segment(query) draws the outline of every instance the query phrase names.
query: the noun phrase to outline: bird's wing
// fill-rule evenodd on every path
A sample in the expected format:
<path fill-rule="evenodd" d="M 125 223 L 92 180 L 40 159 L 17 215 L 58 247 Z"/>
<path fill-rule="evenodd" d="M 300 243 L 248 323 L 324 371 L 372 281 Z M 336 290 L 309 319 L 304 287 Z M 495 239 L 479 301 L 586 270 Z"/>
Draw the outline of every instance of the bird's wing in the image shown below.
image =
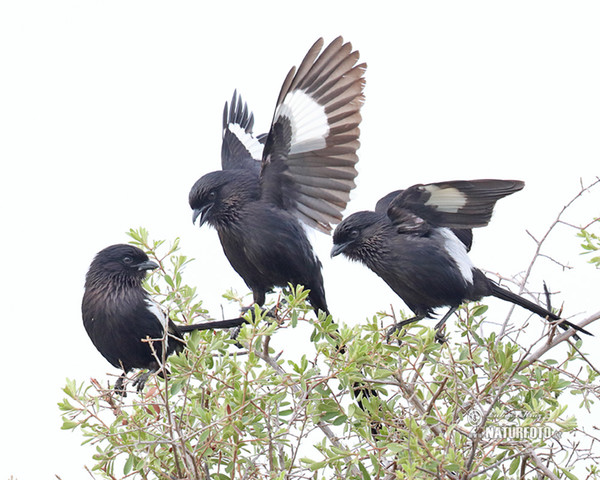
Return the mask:
<path fill-rule="evenodd" d="M 144 298 L 146 308 L 150 314 L 154 316 L 159 322 L 164 332 L 164 329 L 167 325 L 167 317 L 163 310 L 158 302 L 149 297 Z"/>
<path fill-rule="evenodd" d="M 467 252 L 469 252 L 472 246 L 473 240 L 473 234 L 472 229 L 462 228 L 451 228 L 452 231 L 461 242 L 465 245 Z"/>
<path fill-rule="evenodd" d="M 379 199 L 375 207 L 375 211 L 382 214 L 386 214 L 391 203 L 400 194 L 405 190 L 398 190 L 391 192 L 380 199 Z M 473 240 L 473 234 L 471 228 L 453 228 L 452 230 L 459 240 L 464 244 L 468 251 L 470 251 Z M 430 228 L 422 226 L 420 230 L 423 233 L 427 233 Z M 412 221 L 417 221 L 421 219 L 418 217 L 412 219 Z M 409 228 L 408 230 L 410 233 L 410 220 L 408 224 Z M 397 218 L 395 223 L 399 223 Z"/>
<path fill-rule="evenodd" d="M 453 181 L 415 185 L 403 191 L 390 201 L 387 214 L 391 221 L 400 228 L 406 222 L 415 217 L 434 226 L 445 227 L 456 229 L 468 229 L 487 225 L 490 221 L 494 206 L 497 200 L 520 190 L 524 187 L 523 181 L 486 179 L 467 181 Z"/>
<path fill-rule="evenodd" d="M 246 169 L 255 171 L 258 175 L 260 168 L 264 143 L 264 135 L 255 138 L 252 131 L 254 122 L 253 113 L 249 110 L 247 105 L 238 94 L 235 90 L 230 104 L 225 103 L 223 115 L 223 128 L 221 158 L 222 170 L 237 169 Z"/>
<path fill-rule="evenodd" d="M 164 334 L 165 326 L 167 329 L 167 336 L 165 339 L 165 345 L 168 356 L 175 351 L 180 351 L 183 345 L 183 343 L 178 340 L 183 338 L 182 333 L 177 326 L 167 315 L 160 304 L 150 297 L 148 295 L 144 300 L 146 309 L 148 312 L 160 322 L 161 328 L 160 326 L 161 333 L 154 338 L 161 338 Z M 171 343 L 170 337 L 176 341 Z"/>
<path fill-rule="evenodd" d="M 327 233 L 331 231 L 331 224 L 339 223 L 355 183 L 360 118 L 360 110 L 364 99 L 363 95 L 365 64 L 357 64 L 360 52 L 352 50 L 351 44 L 338 37 L 321 52 L 323 40 L 319 39 L 311 48 L 297 70 L 292 68 L 285 80 L 278 99 L 271 127 L 264 147 L 261 175 L 262 197 L 280 207 L 290 211 L 308 225 Z"/>
<path fill-rule="evenodd" d="M 375 212 L 379 213 L 386 214 L 391 202 L 399 195 L 405 190 L 397 190 L 392 192 L 391 192 L 386 195 L 377 201 L 375 208 Z"/>

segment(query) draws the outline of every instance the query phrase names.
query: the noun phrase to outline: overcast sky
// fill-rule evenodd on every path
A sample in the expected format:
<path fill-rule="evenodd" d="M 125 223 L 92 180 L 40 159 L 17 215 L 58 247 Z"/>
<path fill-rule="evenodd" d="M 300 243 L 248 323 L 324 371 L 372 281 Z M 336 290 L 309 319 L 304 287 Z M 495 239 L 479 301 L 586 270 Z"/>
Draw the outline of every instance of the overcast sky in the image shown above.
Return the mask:
<path fill-rule="evenodd" d="M 499 202 L 491 226 L 476 232 L 472 257 L 478 266 L 510 277 L 526 268 L 536 246 L 525 230 L 540 238 L 565 203 L 600 172 L 600 6 L 595 2 L 514 1 L 496 2 L 392 2 L 316 1 L 293 2 L 187 2 L 58 0 L 0 3 L 0 150 L 3 168 L 0 187 L 3 314 L 2 387 L 0 402 L 3 435 L 0 478 L 38 479 L 59 475 L 63 480 L 80 479 L 90 451 L 81 447 L 80 433 L 62 432 L 57 404 L 66 378 L 105 380 L 114 371 L 93 347 L 82 326 L 80 308 L 85 273 L 95 253 L 110 244 L 128 241 L 125 230 L 144 225 L 155 239 L 181 238 L 182 252 L 197 259 L 187 278 L 216 318 L 229 309 L 220 295 L 231 287 L 246 293 L 248 289 L 227 263 L 213 229 L 193 227 L 187 199 L 189 188 L 200 175 L 219 168 L 222 108 L 236 87 L 255 113 L 257 134 L 268 129 L 281 83 L 290 67 L 297 64 L 320 35 L 328 42 L 340 34 L 353 43 L 368 64 L 358 178 L 347 213 L 372 208 L 377 199 L 392 190 L 432 181 L 494 177 L 524 179 L 526 189 Z M 365 268 L 338 257 L 329 260 L 330 237 L 314 234 L 331 310 L 336 318 L 354 325 L 379 310 L 405 307 L 383 282 Z M 550 238 L 546 254 L 576 268 L 567 272 L 546 259 L 536 270 L 531 288 L 538 291 L 544 278 L 556 292 L 555 303 L 565 302 L 565 314 L 577 320 L 600 309 L 597 272 L 580 257 L 575 231 L 563 226 Z M 600 193 L 585 195 L 567 217 L 571 223 L 586 223 L 599 213 Z M 542 329 L 541 323 L 532 319 L 529 329 Z M 282 348 L 285 340 L 275 338 L 272 345 Z"/>

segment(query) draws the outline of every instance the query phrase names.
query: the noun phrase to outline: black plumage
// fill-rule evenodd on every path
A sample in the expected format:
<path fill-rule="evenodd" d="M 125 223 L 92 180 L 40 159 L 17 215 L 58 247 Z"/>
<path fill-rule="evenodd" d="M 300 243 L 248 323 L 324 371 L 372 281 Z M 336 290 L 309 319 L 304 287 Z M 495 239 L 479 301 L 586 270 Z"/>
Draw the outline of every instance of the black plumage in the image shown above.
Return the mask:
<path fill-rule="evenodd" d="M 309 51 L 298 69 L 292 68 L 283 84 L 268 134 L 255 137 L 252 132 L 254 117 L 235 92 L 230 106 L 226 103 L 223 118 L 222 170 L 206 174 L 193 185 L 188 198 L 194 221 L 200 216 L 200 225 L 207 223 L 216 229 L 225 254 L 232 266 L 252 291 L 255 304 L 263 305 L 267 292 L 273 288 L 299 284 L 310 290 L 308 299 L 314 308 L 329 313 L 325 296 L 321 266 L 301 223 L 327 233 L 342 219 L 341 213 L 349 199 L 349 193 L 355 184 L 360 115 L 363 95 L 365 64 L 356 64 L 360 55 L 339 37 L 321 52 L 323 40 L 319 39 Z"/>
<path fill-rule="evenodd" d="M 521 306 L 540 316 L 559 321 L 559 317 L 544 308 L 497 285 L 472 264 L 467 254 L 472 242 L 471 228 L 484 226 L 489 223 L 496 200 L 523 189 L 524 182 L 507 180 L 474 180 L 470 181 L 455 181 L 418 185 L 391 193 L 380 199 L 374 211 L 363 211 L 350 215 L 339 224 L 334 233 L 332 256 L 340 254 L 364 264 L 384 280 L 415 314 L 413 318 L 403 321 L 399 326 L 432 316 L 436 308 L 446 306 L 451 308 L 438 324 L 439 329 L 450 315 L 465 301 L 477 301 L 486 296 L 493 296 Z M 582 332 L 587 332 L 564 319 L 559 325 L 563 328 L 573 327 Z"/>
<path fill-rule="evenodd" d="M 159 267 L 142 250 L 134 246 L 125 244 L 118 244 L 107 247 L 97 254 L 91 264 L 86 277 L 82 306 L 83 324 L 92 342 L 109 363 L 123 372 L 114 388 L 120 393 L 124 393 L 125 373 L 137 368 L 159 372 L 163 358 L 183 349 L 183 333 L 194 330 L 202 330 L 214 328 L 228 328 L 241 325 L 245 319 L 225 320 L 192 325 L 177 326 L 165 315 L 158 304 L 151 298 L 142 285 L 148 271 Z M 137 389 L 142 390 L 148 374 L 138 376 L 136 380 Z M 165 337 L 165 326 L 168 332 Z"/>

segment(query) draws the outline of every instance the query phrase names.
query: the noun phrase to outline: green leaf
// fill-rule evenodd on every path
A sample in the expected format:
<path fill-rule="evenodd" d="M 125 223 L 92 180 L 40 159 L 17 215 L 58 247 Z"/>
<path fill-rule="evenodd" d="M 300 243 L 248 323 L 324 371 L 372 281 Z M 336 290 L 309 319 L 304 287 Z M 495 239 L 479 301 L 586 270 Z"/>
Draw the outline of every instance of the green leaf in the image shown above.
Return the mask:
<path fill-rule="evenodd" d="M 571 480 L 579 480 L 579 478 L 568 470 L 562 467 L 559 467 L 560 469 L 564 474 L 566 476 Z"/>
<path fill-rule="evenodd" d="M 371 478 L 371 477 L 365 466 L 360 462 L 357 462 L 358 467 L 362 474 L 362 478 L 365 480 L 370 480 Z"/>
<path fill-rule="evenodd" d="M 575 362 L 580 354 L 575 350 L 553 350 L 553 359 L 526 367 L 506 383 L 518 357 L 530 346 L 517 335 L 512 342 L 491 332 L 483 317 L 496 318 L 495 308 L 471 303 L 457 311 L 461 320 L 454 325 L 462 334 L 443 345 L 436 343 L 433 330 L 425 323 L 405 329 L 400 344 L 385 342 L 385 325 L 405 317 L 402 312 L 380 312 L 361 322 L 353 318 L 351 326 L 320 314 L 318 321 L 306 302 L 308 290 L 294 286 L 283 294 L 277 323 L 267 318 L 257 305 L 253 322 L 243 328 L 237 340 L 230 339 L 227 331 L 193 332 L 186 336 L 186 349 L 168 359 L 169 378 L 152 380 L 141 395 L 131 392 L 125 399 L 100 386 L 115 382 L 113 377 L 102 377 L 99 382 L 66 381 L 64 399 L 58 403 L 63 429 L 81 432 L 83 442 L 97 447 L 89 468 L 100 478 L 161 478 L 172 475 L 191 479 L 204 471 L 190 472 L 181 450 L 188 450 L 197 464 L 215 480 L 247 478 L 282 480 L 288 475 L 314 479 L 349 478 L 348 465 L 354 465 L 359 480 L 384 479 L 389 464 L 406 479 L 426 478 L 425 472 L 462 471 L 470 440 L 464 434 L 468 411 L 480 402 L 485 411 L 492 408 L 488 426 L 576 428 L 579 410 L 562 391 L 580 395 L 581 408 L 595 409 L 590 387 L 598 382 L 598 375 L 590 366 L 583 369 Z M 189 285 L 185 269 L 191 260 L 180 240 L 156 240 L 143 228 L 130 231 L 131 240 L 161 264 L 144 285 L 176 322 L 188 324 L 225 315 L 220 312 L 207 312 L 203 307 L 203 292 Z M 498 464 L 490 473 L 492 480 L 515 478 L 522 460 L 514 457 L 510 444 L 494 441 L 475 453 L 480 470 Z M 353 395 L 357 381 L 372 386 L 375 379 L 378 397 L 362 397 L 362 410 Z M 247 289 L 239 294 L 230 290 L 224 295 L 234 308 L 250 303 Z M 289 347 L 288 338 L 300 340 L 305 331 L 315 343 L 299 352 Z M 337 437 L 335 445 L 314 423 L 322 420 Z M 597 238 L 590 234 L 582 237 L 592 244 L 586 249 L 597 259 Z M 341 353 L 331 335 L 339 335 L 347 348 Z M 381 423 L 381 430 L 373 436 L 370 421 Z M 300 444 L 305 458 L 300 459 L 296 449 Z M 268 308 L 278 296 L 269 294 Z M 559 471 L 554 459 L 547 466 Z M 431 429 L 442 424 L 441 434 Z M 543 445 L 542 438 L 533 447 Z M 426 413 L 415 405 L 421 403 Z"/>
<path fill-rule="evenodd" d="M 61 427 L 62 430 L 70 430 L 75 428 L 80 425 L 78 424 L 80 423 L 69 420 L 63 419 L 63 423 Z"/>
<path fill-rule="evenodd" d="M 133 466 L 135 458 L 133 455 L 129 455 L 126 462 L 125 463 L 123 469 L 123 473 L 127 476 L 130 472 Z"/>
<path fill-rule="evenodd" d="M 67 399 L 64 399 L 60 402 L 58 402 L 59 409 L 62 411 L 70 411 L 75 409 L 72 405 Z"/>
<path fill-rule="evenodd" d="M 385 445 L 387 449 L 394 453 L 399 453 L 405 450 L 407 448 L 406 447 L 400 444 L 394 443 L 389 443 Z"/>
<path fill-rule="evenodd" d="M 512 460 L 512 461 L 509 468 L 509 474 L 512 475 L 515 473 L 518 468 L 520 464 L 521 458 L 518 456 Z"/>
<path fill-rule="evenodd" d="M 346 415 L 340 415 L 332 421 L 332 425 L 337 426 L 341 425 L 347 422 L 348 418 Z"/>

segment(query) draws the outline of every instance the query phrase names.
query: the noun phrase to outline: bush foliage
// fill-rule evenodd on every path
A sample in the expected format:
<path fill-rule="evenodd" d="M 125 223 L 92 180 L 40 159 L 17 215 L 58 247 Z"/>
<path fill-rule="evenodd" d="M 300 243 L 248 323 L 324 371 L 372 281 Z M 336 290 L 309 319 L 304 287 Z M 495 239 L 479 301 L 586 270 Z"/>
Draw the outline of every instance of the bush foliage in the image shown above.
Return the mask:
<path fill-rule="evenodd" d="M 493 314 L 484 305 L 472 304 L 462 307 L 449 340 L 439 344 L 429 321 L 412 325 L 390 343 L 385 341 L 386 330 L 395 319 L 383 312 L 360 324 L 352 326 L 317 317 L 305 302 L 307 292 L 298 287 L 282 295 L 272 316 L 256 308 L 234 341 L 229 331 L 194 332 L 188 336 L 185 351 L 166 360 L 171 374 L 164 380 L 154 375 L 141 395 L 131 391 L 126 398 L 115 395 L 106 380 L 80 383 L 68 380 L 64 390 L 66 397 L 60 404 L 65 429 L 77 429 L 96 449 L 91 470 L 101 478 L 242 480 L 247 479 L 483 479 L 562 478 L 598 478 L 598 451 L 590 447 L 596 440 L 580 427 L 572 411 L 589 411 L 600 395 L 596 369 L 582 360 L 581 345 L 550 327 L 538 341 L 527 345 L 516 343 L 515 329 L 500 336 L 480 325 Z M 129 232 L 133 243 L 145 249 L 161 267 L 147 280 L 147 289 L 160 301 L 176 323 L 196 323 L 208 317 L 194 289 L 184 282 L 184 269 L 190 260 L 179 252 L 179 242 L 151 241 L 145 229 Z M 308 328 L 313 332 L 298 361 L 286 353 L 291 347 L 278 343 L 277 330 Z M 551 350 L 562 339 L 568 342 L 568 349 Z M 339 335 L 344 349 L 331 337 Z M 583 237 L 592 244 L 595 237 Z"/>

